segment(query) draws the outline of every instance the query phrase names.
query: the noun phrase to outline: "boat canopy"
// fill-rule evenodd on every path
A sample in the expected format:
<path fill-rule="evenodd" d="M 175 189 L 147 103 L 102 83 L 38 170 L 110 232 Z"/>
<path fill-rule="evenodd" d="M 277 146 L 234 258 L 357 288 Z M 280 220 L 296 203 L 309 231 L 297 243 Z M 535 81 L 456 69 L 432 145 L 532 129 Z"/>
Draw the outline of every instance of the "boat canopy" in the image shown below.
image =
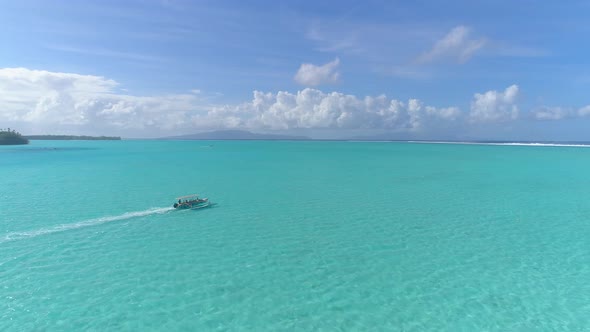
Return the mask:
<path fill-rule="evenodd" d="M 188 195 L 175 198 L 178 200 L 181 199 L 179 200 L 186 199 L 192 199 L 190 198 L 194 199 L 199 198 L 199 195 L 198 194 L 194 194 L 192 195 Z"/>

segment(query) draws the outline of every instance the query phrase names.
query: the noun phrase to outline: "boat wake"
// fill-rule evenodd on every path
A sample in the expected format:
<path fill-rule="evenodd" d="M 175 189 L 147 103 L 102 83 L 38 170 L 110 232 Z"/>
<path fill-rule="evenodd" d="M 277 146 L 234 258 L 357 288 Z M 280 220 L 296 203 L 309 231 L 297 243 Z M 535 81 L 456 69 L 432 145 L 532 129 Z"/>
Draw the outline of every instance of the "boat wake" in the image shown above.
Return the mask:
<path fill-rule="evenodd" d="M 484 142 L 472 141 L 474 142 L 467 141 L 461 142 L 463 141 L 405 141 L 411 143 L 436 144 L 443 144 L 466 145 L 485 145 L 508 146 L 522 146 L 545 147 L 577 147 L 590 148 L 590 144 L 584 143 L 554 143 L 532 142 Z"/>
<path fill-rule="evenodd" d="M 87 227 L 94 226 L 110 222 L 124 220 L 134 218 L 147 216 L 155 214 L 163 214 L 175 209 L 171 207 L 164 208 L 152 208 L 144 211 L 128 212 L 120 215 L 103 217 L 81 221 L 79 222 L 67 224 L 63 224 L 51 227 L 38 229 L 33 231 L 15 232 L 8 233 L 2 237 L 0 237 L 0 244 L 7 242 L 32 238 L 44 235 L 72 230 Z"/>

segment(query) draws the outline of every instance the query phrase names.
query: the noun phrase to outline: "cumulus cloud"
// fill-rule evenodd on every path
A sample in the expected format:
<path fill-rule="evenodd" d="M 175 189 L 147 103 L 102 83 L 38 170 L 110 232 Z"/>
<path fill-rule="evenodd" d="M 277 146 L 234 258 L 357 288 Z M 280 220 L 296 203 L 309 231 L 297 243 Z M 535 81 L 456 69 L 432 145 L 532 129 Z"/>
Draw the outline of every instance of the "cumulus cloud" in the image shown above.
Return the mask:
<path fill-rule="evenodd" d="M 361 98 L 336 92 L 327 93 L 311 88 L 307 88 L 294 94 L 289 92 L 267 93 L 255 91 L 252 101 L 237 106 L 216 108 L 210 111 L 205 118 L 216 123 L 236 128 L 255 128 L 272 130 L 299 129 L 383 129 L 405 131 L 419 131 L 436 126 L 439 121 L 454 121 L 461 115 L 457 107 L 439 108 L 431 106 L 424 106 L 420 100 L 411 99 L 406 102 L 388 98 L 383 95 L 375 97 L 368 96 Z M 196 118 L 196 122 L 202 122 L 204 118 Z"/>
<path fill-rule="evenodd" d="M 560 120 L 565 118 L 580 117 L 585 117 L 590 116 L 590 105 L 588 105 L 580 108 L 576 110 L 576 109 L 565 107 L 542 107 L 533 111 L 534 117 L 539 120 Z"/>
<path fill-rule="evenodd" d="M 511 85 L 502 92 L 494 91 L 488 91 L 482 94 L 476 93 L 472 102 L 469 117 L 472 122 L 497 122 L 511 120 L 518 118 L 519 109 L 516 103 L 519 92 L 519 87 L 516 85 Z"/>
<path fill-rule="evenodd" d="M 339 59 L 337 58 L 330 62 L 323 65 L 318 66 L 313 64 L 305 63 L 301 65 L 294 78 L 296 82 L 302 85 L 309 86 L 316 86 L 322 84 L 330 83 L 334 83 L 338 82 L 340 75 L 338 71 L 338 67 L 340 63 Z"/>
<path fill-rule="evenodd" d="M 196 109 L 198 97 L 193 94 L 183 94 L 148 97 L 129 95 L 117 92 L 118 83 L 100 76 L 32 70 L 24 68 L 6 68 L 0 70 L 0 121 L 30 123 L 40 130 L 53 130 L 62 126 L 75 126 L 79 127 L 90 126 L 94 128 L 134 128 L 138 129 L 157 128 L 173 128 L 181 124 L 185 113 Z"/>
<path fill-rule="evenodd" d="M 427 63 L 446 58 L 451 58 L 461 63 L 467 62 L 476 52 L 485 46 L 486 42 L 485 38 L 471 38 L 471 29 L 464 26 L 456 26 L 441 39 L 436 42 L 432 48 L 432 49 L 420 55 L 415 61 L 419 63 Z"/>
<path fill-rule="evenodd" d="M 590 116 L 590 105 L 587 105 L 576 110 L 575 108 L 567 107 L 556 106 L 548 107 L 550 106 L 545 106 L 534 109 L 531 113 L 532 118 L 538 120 L 560 120 L 568 118 L 580 118 Z"/>
<path fill-rule="evenodd" d="M 30 124 L 40 132 L 55 132 L 62 128 L 78 128 L 106 133 L 119 132 L 155 133 L 236 128 L 254 130 L 318 129 L 382 129 L 413 132 L 435 128 L 444 123 L 453 123 L 462 116 L 460 110 L 455 107 L 440 108 L 427 105 L 417 99 L 402 101 L 388 98 L 384 95 L 360 97 L 336 92 L 327 93 L 313 88 L 306 88 L 295 93 L 280 91 L 276 93 L 254 91 L 252 100 L 236 105 L 206 105 L 200 94 L 193 93 L 152 96 L 136 96 L 121 92 L 118 82 L 97 76 L 32 70 L 19 68 L 15 69 L 0 69 L 0 122 Z"/>
<path fill-rule="evenodd" d="M 564 118 L 569 117 L 573 115 L 570 109 L 565 108 L 561 107 L 542 107 L 537 109 L 532 112 L 534 118 L 538 120 L 560 120 Z"/>
<path fill-rule="evenodd" d="M 209 93 L 198 90 L 176 94 L 149 96 L 133 95 L 122 89 L 116 81 L 100 76 L 53 72 L 20 68 L 0 68 L 0 122 L 4 126 L 16 124 L 21 131 L 31 133 L 57 133 L 72 132 L 128 135 L 145 136 L 194 132 L 195 130 L 242 129 L 258 131 L 303 129 L 349 130 L 353 131 L 374 130 L 416 134 L 449 133 L 451 129 L 467 130 L 470 124 L 509 121 L 519 118 L 518 100 L 520 87 L 512 85 L 501 91 L 489 91 L 475 94 L 471 103 L 470 112 L 466 114 L 457 107 L 435 107 L 418 99 L 398 100 L 383 95 L 373 96 L 358 96 L 336 92 L 326 92 L 313 88 L 307 88 L 294 92 L 283 91 L 273 92 L 254 91 L 251 100 L 238 104 L 211 104 Z M 550 120 L 590 116 L 590 105 L 577 109 L 558 107 L 542 107 L 529 113 L 531 119 Z"/>

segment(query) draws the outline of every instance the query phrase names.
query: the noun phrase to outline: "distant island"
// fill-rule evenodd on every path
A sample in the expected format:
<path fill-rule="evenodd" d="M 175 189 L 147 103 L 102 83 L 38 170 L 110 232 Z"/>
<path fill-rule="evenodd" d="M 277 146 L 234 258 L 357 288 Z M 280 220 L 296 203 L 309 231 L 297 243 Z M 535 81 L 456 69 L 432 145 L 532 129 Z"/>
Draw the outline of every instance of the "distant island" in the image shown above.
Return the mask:
<path fill-rule="evenodd" d="M 121 137 L 101 136 L 86 136 L 64 135 L 28 135 L 25 137 L 31 140 L 121 140 Z"/>
<path fill-rule="evenodd" d="M 0 129 L 0 145 L 25 145 L 29 143 L 29 140 L 18 132 L 9 128 L 5 129 Z"/>
<path fill-rule="evenodd" d="M 217 131 L 177 136 L 163 137 L 159 139 L 168 140 L 310 140 L 310 138 L 305 136 L 278 135 L 276 134 L 265 134 L 253 133 L 248 131 L 238 130 L 223 130 Z"/>

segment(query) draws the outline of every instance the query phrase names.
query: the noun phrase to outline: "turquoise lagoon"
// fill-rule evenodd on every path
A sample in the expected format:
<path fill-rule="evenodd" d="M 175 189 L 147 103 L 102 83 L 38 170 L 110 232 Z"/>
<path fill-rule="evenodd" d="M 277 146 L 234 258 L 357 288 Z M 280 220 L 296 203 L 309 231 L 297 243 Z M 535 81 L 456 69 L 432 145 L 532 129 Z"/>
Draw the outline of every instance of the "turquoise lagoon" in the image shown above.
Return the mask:
<path fill-rule="evenodd" d="M 192 141 L 33 141 L 30 146 L 0 148 L 0 331 L 484 331 L 590 331 L 590 149 L 577 147 L 466 145 L 359 142 Z M 199 193 L 217 204 L 213 207 L 195 211 L 172 211 L 176 196 Z"/>

